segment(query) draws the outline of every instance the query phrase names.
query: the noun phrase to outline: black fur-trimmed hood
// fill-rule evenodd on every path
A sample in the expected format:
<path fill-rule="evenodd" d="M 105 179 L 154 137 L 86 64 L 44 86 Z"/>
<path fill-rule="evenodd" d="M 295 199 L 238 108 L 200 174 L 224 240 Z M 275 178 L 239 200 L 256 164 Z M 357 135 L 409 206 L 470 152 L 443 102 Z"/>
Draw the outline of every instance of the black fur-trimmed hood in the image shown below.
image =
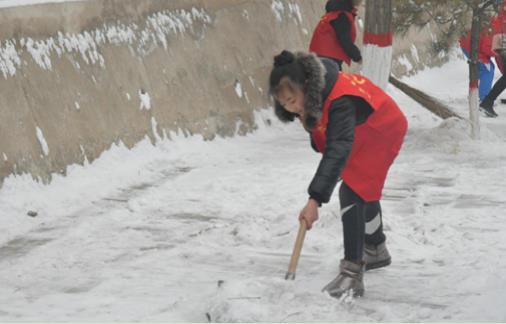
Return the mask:
<path fill-rule="evenodd" d="M 304 90 L 305 95 L 304 112 L 304 124 L 306 128 L 311 129 L 315 127 L 321 116 L 322 110 L 322 92 L 325 87 L 325 69 L 320 59 L 311 53 L 295 52 L 296 62 L 302 66 L 306 77 L 306 84 Z M 275 112 L 280 121 L 287 122 L 295 120 L 295 115 L 289 112 L 282 107 L 279 102 L 275 101 Z"/>

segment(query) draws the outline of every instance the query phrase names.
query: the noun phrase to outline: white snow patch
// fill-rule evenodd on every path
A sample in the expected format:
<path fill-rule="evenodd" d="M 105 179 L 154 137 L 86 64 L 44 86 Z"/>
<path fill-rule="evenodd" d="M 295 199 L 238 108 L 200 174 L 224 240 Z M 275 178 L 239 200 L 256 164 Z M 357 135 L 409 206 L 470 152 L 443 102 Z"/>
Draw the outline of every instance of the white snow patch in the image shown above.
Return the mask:
<path fill-rule="evenodd" d="M 302 16 L 301 11 L 299 5 L 295 2 L 291 1 L 286 3 L 286 7 L 282 0 L 273 0 L 271 4 L 271 8 L 278 22 L 283 22 L 283 16 L 286 15 L 289 19 L 293 19 L 298 24 L 302 24 Z"/>
<path fill-rule="evenodd" d="M 43 152 L 45 156 L 48 156 L 49 152 L 49 148 L 42 131 L 37 125 L 36 130 L 36 135 Z"/>
<path fill-rule="evenodd" d="M 405 55 L 401 55 L 403 56 L 398 57 L 397 61 L 398 63 L 406 68 L 406 72 L 410 72 L 413 68 L 412 64 L 410 62 L 406 56 Z"/>
<path fill-rule="evenodd" d="M 85 164 L 88 163 L 85 150 L 83 146 L 81 144 L 79 145 L 82 156 L 84 156 L 85 160 Z"/>
<path fill-rule="evenodd" d="M 282 2 L 279 0 L 273 0 L 271 4 L 271 8 L 278 22 L 282 22 L 283 20 L 282 16 L 283 16 L 285 8 L 284 7 L 283 2 Z"/>
<path fill-rule="evenodd" d="M 239 98 L 242 98 L 243 96 L 243 91 L 242 86 L 240 82 L 236 80 L 234 88 L 236 93 Z"/>
<path fill-rule="evenodd" d="M 411 54 L 415 62 L 419 62 L 420 61 L 417 48 L 414 44 L 412 44 L 411 49 Z"/>
<path fill-rule="evenodd" d="M 143 90 L 139 90 L 138 95 L 139 93 L 140 103 L 140 110 L 147 109 L 145 110 L 150 110 L 151 108 L 151 99 L 148 93 Z"/>
<path fill-rule="evenodd" d="M 11 76 L 15 75 L 17 67 L 21 67 L 21 62 L 20 57 L 17 52 L 15 48 L 15 40 L 7 40 L 4 45 L 0 41 L 0 69 L 4 77 Z"/>
<path fill-rule="evenodd" d="M 298 23 L 301 24 L 302 22 L 302 17 L 299 5 L 296 3 L 289 3 L 289 11 L 290 15 L 296 17 Z"/>
<path fill-rule="evenodd" d="M 152 116 L 151 119 L 151 123 L 153 135 L 157 143 L 162 141 L 162 139 L 159 134 L 157 128 L 157 122 L 154 116 Z"/>

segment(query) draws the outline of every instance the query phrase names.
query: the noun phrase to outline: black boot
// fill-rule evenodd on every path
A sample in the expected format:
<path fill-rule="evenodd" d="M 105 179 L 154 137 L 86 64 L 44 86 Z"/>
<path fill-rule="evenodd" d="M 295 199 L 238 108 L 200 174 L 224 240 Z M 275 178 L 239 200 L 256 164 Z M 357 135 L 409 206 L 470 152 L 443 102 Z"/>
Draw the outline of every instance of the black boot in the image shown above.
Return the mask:
<path fill-rule="evenodd" d="M 494 111 L 493 106 L 493 102 L 487 101 L 489 100 L 484 99 L 480 104 L 480 106 L 479 110 L 484 113 L 485 116 L 488 117 L 494 118 L 498 116 L 498 114 Z"/>

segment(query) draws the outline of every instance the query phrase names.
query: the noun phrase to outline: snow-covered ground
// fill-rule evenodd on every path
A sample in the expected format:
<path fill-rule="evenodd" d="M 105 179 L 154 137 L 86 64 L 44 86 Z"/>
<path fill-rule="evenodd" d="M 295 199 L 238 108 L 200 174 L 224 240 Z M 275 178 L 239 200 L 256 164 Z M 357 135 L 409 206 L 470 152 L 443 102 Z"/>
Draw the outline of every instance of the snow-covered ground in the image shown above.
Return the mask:
<path fill-rule="evenodd" d="M 120 145 L 112 148 L 91 165 L 69 167 L 67 177 L 56 176 L 50 185 L 41 185 L 24 176 L 7 178 L 0 194 L 0 321 L 165 321 L 191 322 L 222 321 L 248 322 L 451 321 L 506 321 L 506 247 L 505 196 L 506 162 L 506 106 L 498 106 L 499 119 L 482 119 L 482 141 L 471 141 L 466 121 L 449 120 L 442 122 L 395 89 L 388 89 L 409 117 L 410 127 L 404 147 L 390 173 L 382 202 L 388 245 L 393 258 L 391 267 L 365 273 L 366 294 L 363 298 L 335 300 L 321 292 L 321 288 L 336 275 L 342 252 L 342 232 L 337 195 L 321 209 L 319 223 L 307 234 L 295 281 L 284 280 L 298 226 L 297 215 L 307 198 L 306 189 L 320 158 L 309 147 L 308 137 L 298 125 L 281 126 L 267 110 L 258 113 L 259 130 L 249 136 L 203 142 L 199 137 L 185 138 L 172 134 L 172 140 L 164 140 L 153 146 L 146 140 L 130 151 Z M 439 68 L 426 71 L 405 81 L 442 98 L 466 116 L 467 67 L 462 59 Z M 36 217 L 27 216 L 28 211 L 38 212 Z"/>

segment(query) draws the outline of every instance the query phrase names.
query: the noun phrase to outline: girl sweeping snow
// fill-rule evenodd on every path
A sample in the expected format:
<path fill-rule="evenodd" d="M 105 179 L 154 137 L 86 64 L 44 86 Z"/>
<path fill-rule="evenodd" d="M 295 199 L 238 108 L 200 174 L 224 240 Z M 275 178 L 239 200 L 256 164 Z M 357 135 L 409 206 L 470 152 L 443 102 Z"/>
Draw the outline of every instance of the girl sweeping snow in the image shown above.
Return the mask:
<path fill-rule="evenodd" d="M 316 151 L 324 154 L 308 190 L 309 198 L 305 206 L 300 213 L 299 219 L 305 221 L 309 230 L 318 218 L 318 207 L 328 202 L 339 179 L 343 180 L 339 193 L 344 236 L 344 258 L 341 262 L 339 275 L 323 289 L 335 298 L 350 290 L 357 296 L 364 294 L 363 271 L 390 265 L 391 259 L 385 244 L 386 237 L 383 232 L 381 208 L 379 201 L 387 173 L 401 147 L 407 128 L 407 120 L 395 102 L 382 90 L 362 76 L 339 72 L 339 67 L 333 60 L 317 57 L 313 54 L 284 52 L 276 56 L 270 77 L 270 92 L 275 102 L 275 113 L 281 121 L 288 122 L 298 119 L 310 134 L 311 144 Z"/>

